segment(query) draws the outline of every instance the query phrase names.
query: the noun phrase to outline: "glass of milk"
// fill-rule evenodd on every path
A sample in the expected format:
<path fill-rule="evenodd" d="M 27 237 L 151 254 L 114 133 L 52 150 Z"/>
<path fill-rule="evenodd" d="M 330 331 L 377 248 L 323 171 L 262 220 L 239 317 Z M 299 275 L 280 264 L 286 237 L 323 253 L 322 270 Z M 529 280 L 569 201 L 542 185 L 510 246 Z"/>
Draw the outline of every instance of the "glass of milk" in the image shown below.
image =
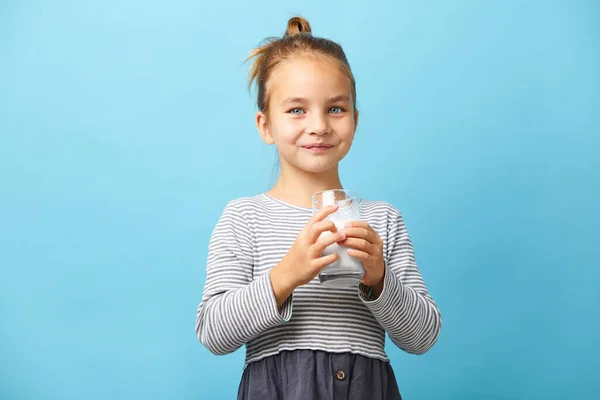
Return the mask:
<path fill-rule="evenodd" d="M 361 261 L 347 254 L 347 247 L 334 243 L 326 248 L 322 255 L 325 256 L 334 253 L 338 253 L 339 257 L 337 261 L 325 267 L 318 276 L 319 281 L 323 286 L 341 288 L 347 288 L 357 286 L 362 280 L 364 273 L 364 268 Z M 343 230 L 346 222 L 360 220 L 360 204 L 357 195 L 354 191 L 339 189 L 335 189 L 316 193 L 312 197 L 312 207 L 314 213 L 325 207 L 336 204 L 338 205 L 338 210 L 327 217 L 326 220 L 332 220 L 338 230 Z M 329 235 L 332 233 L 328 231 L 321 235 Z"/>

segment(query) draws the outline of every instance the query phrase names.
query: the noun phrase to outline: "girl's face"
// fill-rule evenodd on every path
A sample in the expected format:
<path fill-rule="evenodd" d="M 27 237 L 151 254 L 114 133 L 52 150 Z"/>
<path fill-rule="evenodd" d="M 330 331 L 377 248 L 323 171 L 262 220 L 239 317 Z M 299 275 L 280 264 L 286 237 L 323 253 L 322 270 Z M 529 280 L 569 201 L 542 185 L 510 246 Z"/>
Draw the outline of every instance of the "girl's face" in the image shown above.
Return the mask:
<path fill-rule="evenodd" d="M 269 94 L 268 115 L 262 112 L 257 113 L 257 126 L 265 143 L 276 145 L 283 168 L 291 168 L 313 173 L 322 173 L 337 167 L 338 163 L 349 152 L 354 136 L 358 119 L 358 111 L 354 111 L 350 79 L 342 71 L 336 61 L 319 56 L 304 55 L 286 61 L 274 68 L 267 84 Z"/>

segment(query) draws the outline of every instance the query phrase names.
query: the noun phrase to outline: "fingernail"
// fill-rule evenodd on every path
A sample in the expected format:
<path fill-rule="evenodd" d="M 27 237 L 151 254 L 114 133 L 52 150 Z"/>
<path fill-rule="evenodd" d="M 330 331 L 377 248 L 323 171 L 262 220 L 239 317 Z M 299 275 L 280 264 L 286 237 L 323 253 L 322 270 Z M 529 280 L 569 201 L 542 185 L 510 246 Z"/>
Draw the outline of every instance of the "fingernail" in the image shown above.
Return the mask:
<path fill-rule="evenodd" d="M 345 232 L 341 232 L 340 235 L 342 239 L 342 240 L 346 239 L 346 234 Z"/>
<path fill-rule="evenodd" d="M 344 227 L 348 228 L 352 226 L 352 223 L 350 222 L 346 222 L 348 223 L 345 223 Z"/>

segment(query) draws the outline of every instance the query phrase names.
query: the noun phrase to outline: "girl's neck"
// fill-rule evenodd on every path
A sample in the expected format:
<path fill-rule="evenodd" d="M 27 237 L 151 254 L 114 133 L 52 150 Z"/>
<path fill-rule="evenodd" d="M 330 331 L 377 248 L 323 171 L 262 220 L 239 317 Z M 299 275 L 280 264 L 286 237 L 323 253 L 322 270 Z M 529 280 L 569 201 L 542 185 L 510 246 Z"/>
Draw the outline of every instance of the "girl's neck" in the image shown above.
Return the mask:
<path fill-rule="evenodd" d="M 339 189 L 343 188 L 340 180 L 337 166 L 328 171 L 321 173 L 312 173 L 290 168 L 284 168 L 282 164 L 282 171 L 275 185 L 267 193 L 269 196 L 292 205 L 308 208 L 312 208 L 312 195 L 318 192 L 331 189 Z"/>

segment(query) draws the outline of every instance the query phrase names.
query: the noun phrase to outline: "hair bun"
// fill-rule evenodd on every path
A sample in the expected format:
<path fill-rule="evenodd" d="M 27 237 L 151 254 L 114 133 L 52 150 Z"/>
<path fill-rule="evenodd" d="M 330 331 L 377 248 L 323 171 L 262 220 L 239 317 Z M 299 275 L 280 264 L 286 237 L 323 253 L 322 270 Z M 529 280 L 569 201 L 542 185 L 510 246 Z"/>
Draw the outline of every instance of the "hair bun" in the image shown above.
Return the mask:
<path fill-rule="evenodd" d="M 306 34 L 311 34 L 311 27 L 308 21 L 301 17 L 292 17 L 288 22 L 286 31 L 284 37 L 294 36 L 301 33 Z"/>

